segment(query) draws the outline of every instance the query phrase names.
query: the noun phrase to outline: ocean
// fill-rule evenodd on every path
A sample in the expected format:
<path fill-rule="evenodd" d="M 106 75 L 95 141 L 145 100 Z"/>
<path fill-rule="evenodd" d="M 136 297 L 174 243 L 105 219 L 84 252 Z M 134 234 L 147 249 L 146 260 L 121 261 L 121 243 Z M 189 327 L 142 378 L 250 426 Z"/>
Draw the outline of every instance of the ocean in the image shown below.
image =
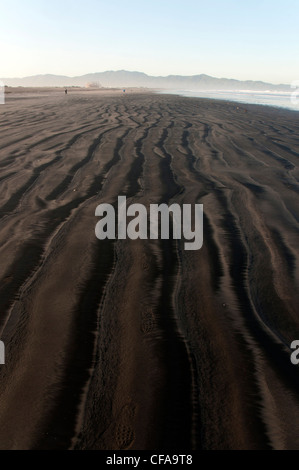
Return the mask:
<path fill-rule="evenodd" d="M 299 90 L 295 91 L 275 93 L 271 92 L 241 91 L 209 91 L 205 92 L 201 91 L 194 91 L 176 90 L 166 91 L 165 89 L 164 93 L 178 94 L 182 96 L 226 100 L 240 103 L 255 104 L 276 107 L 299 111 Z"/>

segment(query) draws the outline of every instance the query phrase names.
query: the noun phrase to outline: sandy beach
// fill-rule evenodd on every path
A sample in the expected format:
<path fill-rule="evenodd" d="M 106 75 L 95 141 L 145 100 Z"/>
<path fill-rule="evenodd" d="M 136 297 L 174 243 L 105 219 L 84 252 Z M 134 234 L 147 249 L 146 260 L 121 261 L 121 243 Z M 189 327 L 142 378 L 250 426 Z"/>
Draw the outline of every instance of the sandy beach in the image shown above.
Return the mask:
<path fill-rule="evenodd" d="M 299 449 L 299 394 L 299 370 L 290 362 L 291 342 L 299 338 L 299 255 L 298 240 L 299 218 L 299 113 L 275 108 L 128 90 L 92 91 L 30 90 L 20 93 L 10 89 L 5 104 L 0 106 L 0 338 L 6 347 L 6 365 L 0 367 L 0 449 L 190 450 L 213 449 Z M 200 251 L 185 251 L 181 240 L 98 240 L 95 235 L 95 208 L 102 203 L 116 204 L 119 195 L 125 195 L 129 203 L 204 204 L 204 245 Z"/>

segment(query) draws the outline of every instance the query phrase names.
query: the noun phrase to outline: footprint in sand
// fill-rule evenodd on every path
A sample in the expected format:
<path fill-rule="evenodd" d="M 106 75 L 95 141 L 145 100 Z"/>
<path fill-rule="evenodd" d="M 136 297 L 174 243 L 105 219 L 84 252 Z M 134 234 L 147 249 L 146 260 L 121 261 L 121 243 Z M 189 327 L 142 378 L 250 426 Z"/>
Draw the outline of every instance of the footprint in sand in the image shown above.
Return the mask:
<path fill-rule="evenodd" d="M 119 424 L 117 427 L 116 432 L 116 437 L 117 445 L 120 450 L 124 450 L 128 448 L 133 442 L 135 437 L 134 434 L 133 430 L 129 427 L 123 424 Z"/>
<path fill-rule="evenodd" d="M 133 405 L 129 404 L 124 406 L 124 407 L 120 413 L 118 422 L 115 429 L 116 441 L 117 445 L 120 450 L 124 450 L 130 447 L 134 441 L 135 437 L 135 433 L 131 426 L 131 424 L 134 418 L 136 409 Z"/>
<path fill-rule="evenodd" d="M 148 308 L 141 313 L 141 327 L 140 325 L 141 332 L 145 334 L 151 332 L 155 327 L 155 320 L 152 309 Z"/>

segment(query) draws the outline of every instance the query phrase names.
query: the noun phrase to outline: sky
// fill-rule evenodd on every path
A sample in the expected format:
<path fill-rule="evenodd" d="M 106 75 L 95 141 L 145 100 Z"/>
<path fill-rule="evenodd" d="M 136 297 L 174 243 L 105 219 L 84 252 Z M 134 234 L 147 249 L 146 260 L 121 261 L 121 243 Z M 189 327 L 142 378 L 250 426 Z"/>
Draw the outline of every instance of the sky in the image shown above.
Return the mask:
<path fill-rule="evenodd" d="M 48 73 L 60 75 L 76 76 L 109 70 L 123 70 L 138 71 L 153 75 L 194 75 L 203 73 L 211 76 L 240 79 L 261 80 L 273 83 L 289 83 L 299 79 L 299 0 L 293 0 L 129 0 L 8 0 L 0 0 L 0 46 L 1 50 L 0 77 L 20 77 Z"/>

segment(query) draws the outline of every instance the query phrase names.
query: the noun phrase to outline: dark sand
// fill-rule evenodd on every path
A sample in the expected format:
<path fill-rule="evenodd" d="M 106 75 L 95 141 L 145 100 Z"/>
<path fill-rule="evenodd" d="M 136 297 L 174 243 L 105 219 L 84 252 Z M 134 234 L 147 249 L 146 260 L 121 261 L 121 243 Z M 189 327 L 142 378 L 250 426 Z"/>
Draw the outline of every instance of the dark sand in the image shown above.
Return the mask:
<path fill-rule="evenodd" d="M 6 104 L 0 107 L 0 183 L 1 187 L 0 236 L 0 339 L 6 343 L 6 366 L 0 366 L 0 449 L 268 449 L 299 449 L 299 369 L 290 363 L 290 343 L 299 337 L 298 285 L 299 171 L 299 113 L 270 108 L 164 95 L 107 93 L 51 92 L 35 93 L 8 94 Z M 98 241 L 95 236 L 95 208 L 102 202 L 116 203 L 118 195 L 126 195 L 129 202 L 204 203 L 204 247 L 197 252 L 185 251 L 181 241 Z"/>

